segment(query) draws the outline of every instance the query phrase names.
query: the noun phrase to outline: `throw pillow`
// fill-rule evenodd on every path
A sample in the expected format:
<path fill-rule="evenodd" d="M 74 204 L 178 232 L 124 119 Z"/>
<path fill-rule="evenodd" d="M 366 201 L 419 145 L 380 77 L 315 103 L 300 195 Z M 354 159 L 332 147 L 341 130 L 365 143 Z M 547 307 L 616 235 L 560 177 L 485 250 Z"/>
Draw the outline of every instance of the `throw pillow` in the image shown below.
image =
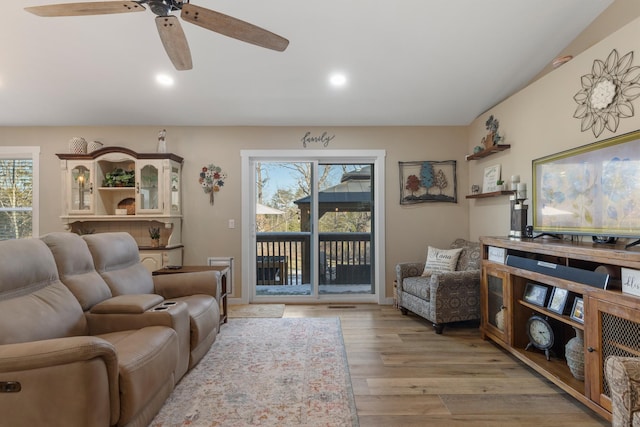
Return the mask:
<path fill-rule="evenodd" d="M 463 248 L 444 250 L 446 249 L 440 249 L 429 246 L 428 251 L 427 258 L 422 276 L 428 276 L 434 273 L 442 273 L 455 271 L 458 259 Z"/>

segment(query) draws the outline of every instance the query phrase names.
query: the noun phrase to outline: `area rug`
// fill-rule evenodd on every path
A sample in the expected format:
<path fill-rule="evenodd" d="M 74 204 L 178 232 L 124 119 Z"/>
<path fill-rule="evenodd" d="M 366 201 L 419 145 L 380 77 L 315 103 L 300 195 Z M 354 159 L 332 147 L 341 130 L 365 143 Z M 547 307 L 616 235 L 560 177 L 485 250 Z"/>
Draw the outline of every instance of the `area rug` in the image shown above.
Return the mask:
<path fill-rule="evenodd" d="M 228 318 L 278 318 L 282 317 L 285 309 L 285 304 L 245 304 L 243 305 L 229 305 L 228 310 Z"/>
<path fill-rule="evenodd" d="M 358 420 L 339 318 L 292 318 L 270 319 L 231 319 L 222 329 L 211 349 L 194 369 L 184 376 L 152 423 L 151 427 L 186 426 L 194 427 L 287 426 L 332 427 L 341 426 L 358 427 Z"/>

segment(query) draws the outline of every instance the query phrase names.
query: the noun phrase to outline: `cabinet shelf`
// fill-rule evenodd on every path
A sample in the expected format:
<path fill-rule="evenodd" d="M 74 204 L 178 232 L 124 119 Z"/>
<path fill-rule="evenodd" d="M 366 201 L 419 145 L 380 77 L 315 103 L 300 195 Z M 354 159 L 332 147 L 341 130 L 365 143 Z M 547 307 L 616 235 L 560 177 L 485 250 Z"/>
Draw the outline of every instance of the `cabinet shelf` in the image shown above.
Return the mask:
<path fill-rule="evenodd" d="M 466 156 L 467 161 L 473 160 L 477 160 L 508 149 L 510 148 L 510 144 L 501 144 L 497 145 L 494 145 L 479 152 Z"/>
<path fill-rule="evenodd" d="M 485 198 L 502 196 L 505 195 L 510 195 L 514 194 L 514 191 L 506 190 L 501 190 L 503 191 L 499 191 L 483 193 L 467 195 L 466 198 L 469 199 Z"/>
<path fill-rule="evenodd" d="M 571 319 L 568 315 L 561 315 L 545 308 L 531 304 L 523 300 L 518 300 L 518 303 L 526 307 L 545 315 L 546 316 L 557 320 L 561 322 L 569 325 L 580 330 L 584 330 L 584 325 Z"/>
<path fill-rule="evenodd" d="M 98 190 L 103 191 L 132 191 L 136 188 L 132 186 L 127 186 L 129 187 L 98 187 Z"/>
<path fill-rule="evenodd" d="M 543 353 L 532 350 L 526 350 L 519 348 L 515 348 L 510 352 L 530 366 L 540 374 L 548 378 L 554 378 L 558 380 L 557 385 L 575 397 L 584 397 L 585 389 L 585 383 L 574 378 L 569 369 L 565 360 L 554 358 L 548 361 Z"/>

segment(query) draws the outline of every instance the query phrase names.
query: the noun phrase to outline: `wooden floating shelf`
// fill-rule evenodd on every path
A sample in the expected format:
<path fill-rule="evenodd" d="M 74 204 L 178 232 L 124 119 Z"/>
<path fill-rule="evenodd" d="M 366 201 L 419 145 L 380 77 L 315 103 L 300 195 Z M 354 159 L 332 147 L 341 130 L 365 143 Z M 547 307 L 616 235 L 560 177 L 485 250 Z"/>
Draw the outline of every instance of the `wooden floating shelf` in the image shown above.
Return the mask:
<path fill-rule="evenodd" d="M 466 161 L 480 159 L 499 152 L 506 150 L 510 148 L 510 144 L 499 144 L 483 150 L 479 152 L 466 156 Z"/>
<path fill-rule="evenodd" d="M 482 193 L 467 195 L 466 198 L 469 199 L 483 198 L 496 197 L 504 195 L 510 195 L 514 194 L 514 191 L 504 190 L 501 191 Z"/>

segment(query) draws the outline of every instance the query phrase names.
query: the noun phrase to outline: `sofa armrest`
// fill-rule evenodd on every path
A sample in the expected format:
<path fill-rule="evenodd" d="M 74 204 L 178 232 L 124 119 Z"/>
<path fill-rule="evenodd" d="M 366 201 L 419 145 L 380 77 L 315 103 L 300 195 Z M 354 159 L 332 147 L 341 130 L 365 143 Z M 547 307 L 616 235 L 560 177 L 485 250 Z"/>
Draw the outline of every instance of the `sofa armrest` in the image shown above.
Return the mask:
<path fill-rule="evenodd" d="M 617 426 L 631 426 L 634 418 L 634 414 L 640 411 L 640 358 L 631 357 L 608 356 L 605 361 L 605 375 L 611 392 L 612 410 L 612 425 Z"/>
<path fill-rule="evenodd" d="M 127 295 L 122 295 L 107 299 L 95 305 L 91 308 L 90 313 L 95 314 L 140 314 L 163 302 L 163 297 L 156 294 L 129 294 Z"/>
<path fill-rule="evenodd" d="M 98 310 L 85 313 L 90 335 L 98 335 L 129 330 L 140 329 L 150 326 L 166 326 L 176 331 L 179 343 L 179 361 L 176 380 L 180 379 L 188 369 L 190 342 L 190 322 L 187 304 L 182 301 L 163 300 L 160 295 L 152 295 L 159 299 L 160 303 L 149 307 L 142 311 L 138 310 L 147 305 L 134 304 L 130 306 L 123 305 L 124 309 L 111 312 L 104 310 Z M 109 308 L 106 304 L 104 308 Z"/>
<path fill-rule="evenodd" d="M 467 271 L 457 271 L 446 273 L 433 273 L 430 279 L 430 303 L 434 306 L 432 311 L 435 315 L 436 319 L 433 320 L 437 323 L 445 323 L 454 321 L 476 319 L 480 319 L 480 284 L 481 270 L 469 270 Z M 452 309 L 451 300 L 456 300 L 455 310 Z"/>
<path fill-rule="evenodd" d="M 20 385 L 14 387 L 12 392 L 0 392 L 0 410 L 7 425 L 32 425 L 49 422 L 52 416 L 56 416 L 56 422 L 69 425 L 89 424 L 90 420 L 100 417 L 110 420 L 110 425 L 116 424 L 120 413 L 118 375 L 118 364 L 116 351 L 112 344 L 98 337 L 80 336 L 21 343 L 0 345 L 0 384 L 12 383 Z"/>
<path fill-rule="evenodd" d="M 215 298 L 218 293 L 218 273 L 215 271 L 202 271 L 198 272 L 179 273 L 153 276 L 155 291 L 166 299 L 176 298 L 199 294 L 209 295 Z"/>
<path fill-rule="evenodd" d="M 412 277 L 421 276 L 424 270 L 425 262 L 406 262 L 404 263 L 398 263 L 396 266 L 396 278 L 398 286 L 401 287 L 404 279 L 408 277 Z"/>

